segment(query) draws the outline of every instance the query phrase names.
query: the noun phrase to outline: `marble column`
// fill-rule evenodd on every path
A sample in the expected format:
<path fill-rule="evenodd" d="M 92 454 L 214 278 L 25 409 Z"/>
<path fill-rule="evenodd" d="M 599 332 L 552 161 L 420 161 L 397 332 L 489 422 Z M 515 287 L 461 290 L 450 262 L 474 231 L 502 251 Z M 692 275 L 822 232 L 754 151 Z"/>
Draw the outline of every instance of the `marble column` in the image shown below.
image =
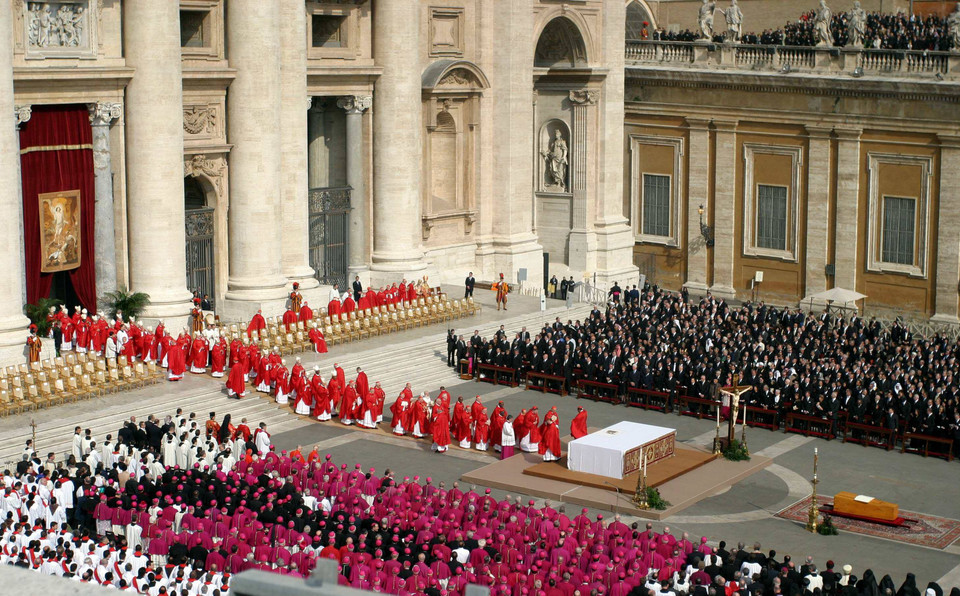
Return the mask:
<path fill-rule="evenodd" d="M 374 62 L 384 70 L 376 83 L 373 119 L 375 143 L 373 181 L 374 241 L 372 259 L 372 284 L 392 282 L 402 277 L 418 278 L 425 268 L 421 238 L 421 180 L 422 136 L 421 82 L 419 69 L 411 68 L 411 59 L 420 54 L 419 28 L 421 13 L 418 0 L 376 0 L 374 4 Z"/>
<path fill-rule="evenodd" d="M 0 114 L 7 114 L 6 118 L 0 121 L 0 210 L 7 216 L 0 219 L 0 257 L 3 267 L 8 273 L 0 287 L 0 364 L 24 363 L 28 320 L 23 314 L 23 292 L 24 278 L 20 273 L 20 259 L 23 252 L 22 235 L 22 218 L 13 217 L 22 207 L 22 197 L 19 188 L 19 148 L 17 127 L 23 120 L 15 110 L 13 76 L 13 44 L 8 42 L 13 38 L 12 22 L 14 12 L 8 8 L 0 11 L 0 39 L 8 41 L 0 45 Z M 25 118 L 29 118 L 29 107 L 23 111 Z"/>
<path fill-rule="evenodd" d="M 571 145 L 569 149 L 570 183 L 572 194 L 572 224 L 569 239 L 569 253 L 568 264 L 573 271 L 596 270 L 595 258 L 591 264 L 590 253 L 596 252 L 596 240 L 594 234 L 588 228 L 588 185 L 591 181 L 589 174 L 588 141 L 590 134 L 590 111 L 595 110 L 600 93 L 596 90 L 571 90 L 568 96 L 572 110 L 572 122 Z"/>
<path fill-rule="evenodd" d="M 17 180 L 17 194 L 20 199 L 18 202 L 18 215 L 19 221 L 23 222 L 23 207 L 22 172 L 19 157 L 20 144 L 19 143 L 19 131 L 21 126 L 25 123 L 29 121 L 32 115 L 32 106 L 28 105 L 16 105 L 14 108 L 16 120 L 16 128 L 17 132 L 15 135 L 16 142 L 17 168 L 16 172 Z M 21 304 L 27 304 L 26 273 L 25 252 L 21 249 L 19 258 L 20 266 L 21 288 Z M 22 224 L 19 228 L 20 242 L 21 247 L 25 246 L 25 236 Z"/>
<path fill-rule="evenodd" d="M 223 310 L 228 318 L 246 320 L 261 308 L 265 316 L 277 315 L 285 308 L 287 279 L 281 272 L 283 236 L 281 223 L 282 209 L 280 166 L 282 142 L 280 40 L 280 16 L 274 4 L 260 0 L 231 0 L 226 25 L 230 64 L 238 72 L 229 89 L 227 100 L 228 140 L 233 146 L 230 156 L 230 196 L 229 229 L 230 269 Z M 304 108 L 305 97 L 294 100 L 298 112 Z"/>
<path fill-rule="evenodd" d="M 372 104 L 372 96 L 346 96 L 339 99 L 337 105 L 346 111 L 346 167 L 347 183 L 351 188 L 351 210 L 349 218 L 349 263 L 350 281 L 356 275 L 364 273 L 368 270 L 366 230 L 368 223 L 364 160 L 365 155 L 363 137 L 363 114 Z"/>
<path fill-rule="evenodd" d="M 703 205 L 705 222 L 709 221 L 710 206 L 709 201 L 710 142 L 708 126 L 709 120 L 688 118 L 688 187 L 686 209 L 687 229 L 686 233 L 687 275 L 685 285 L 692 294 L 705 294 L 707 287 L 707 262 L 708 249 L 700 227 L 701 216 L 698 209 Z"/>
<path fill-rule="evenodd" d="M 827 231 L 829 224 L 830 198 L 831 187 L 830 174 L 831 128 L 825 127 L 807 126 L 808 140 L 806 221 L 805 230 L 805 248 L 806 254 L 804 272 L 805 297 L 827 290 L 825 269 L 828 261 Z"/>
<path fill-rule="evenodd" d="M 115 239 L 113 181 L 110 141 L 110 128 L 112 123 L 122 116 L 122 105 L 118 103 L 97 102 L 89 105 L 93 149 L 95 184 L 95 227 L 96 287 L 98 304 L 102 304 L 104 294 L 117 290 L 116 244 Z"/>
<path fill-rule="evenodd" d="M 725 298 L 733 298 L 737 295 L 734 286 L 734 265 L 736 241 L 735 234 L 735 222 L 736 204 L 735 187 L 737 164 L 736 137 L 737 121 L 722 121 L 714 120 L 716 140 L 713 225 L 715 244 L 713 254 L 714 271 L 713 284 L 710 289 L 712 293 Z"/>
<path fill-rule="evenodd" d="M 960 284 L 960 136 L 939 135 L 940 145 L 940 169 L 938 211 L 938 233 L 937 248 L 935 313 L 931 320 L 947 323 L 958 324 L 958 284 Z"/>
<path fill-rule="evenodd" d="M 282 273 L 290 283 L 300 283 L 300 291 L 309 299 L 315 300 L 321 297 L 311 295 L 310 290 L 319 286 L 309 259 L 308 156 L 308 111 L 312 103 L 307 93 L 306 10 L 302 0 L 279 0 L 280 42 L 280 92 L 283 99 L 279 104 L 280 118 L 281 157 L 280 161 L 281 185 L 282 240 L 281 247 Z"/>
<path fill-rule="evenodd" d="M 327 172 L 329 159 L 327 153 L 324 119 L 324 110 L 321 97 L 311 99 L 311 106 L 308 112 L 308 189 L 320 188 L 328 186 L 328 177 Z"/>
<path fill-rule="evenodd" d="M 187 317 L 191 296 L 186 287 L 186 272 L 183 167 L 183 113 L 179 10 L 178 3 L 152 0 L 131 0 L 124 3 L 124 31 L 126 64 L 137 71 L 126 88 L 126 116 L 124 129 L 126 138 L 128 238 L 130 289 L 150 294 L 151 303 L 144 313 L 145 318 Z"/>
<path fill-rule="evenodd" d="M 837 199 L 835 236 L 835 267 L 834 286 L 856 291 L 859 243 L 858 216 L 860 200 L 860 142 L 861 130 L 852 128 L 835 128 L 834 131 L 838 138 L 837 159 Z"/>

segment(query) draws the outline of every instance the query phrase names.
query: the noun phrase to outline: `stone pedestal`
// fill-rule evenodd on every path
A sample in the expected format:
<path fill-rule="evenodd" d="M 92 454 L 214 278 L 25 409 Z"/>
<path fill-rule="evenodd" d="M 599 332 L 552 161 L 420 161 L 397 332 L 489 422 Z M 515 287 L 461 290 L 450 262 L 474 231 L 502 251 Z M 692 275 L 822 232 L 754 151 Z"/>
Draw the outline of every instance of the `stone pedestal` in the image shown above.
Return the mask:
<path fill-rule="evenodd" d="M 232 0 L 227 15 L 226 28 L 230 62 L 238 74 L 228 90 L 228 141 L 234 145 L 230 157 L 230 200 L 229 225 L 230 269 L 224 305 L 219 309 L 227 320 L 247 320 L 259 309 L 267 316 L 280 314 L 285 307 L 288 283 L 282 271 L 284 235 L 281 221 L 283 210 L 280 169 L 282 144 L 280 40 L 279 12 L 275 4 L 258 0 Z M 296 112 L 305 111 L 306 92 L 302 97 L 286 99 L 296 103 Z M 305 125 L 299 134 L 306 135 Z"/>
<path fill-rule="evenodd" d="M 368 219 L 364 161 L 363 124 L 363 113 L 372 106 L 372 96 L 346 96 L 338 99 L 338 106 L 346 111 L 346 141 L 347 183 L 351 188 L 351 210 L 349 218 L 349 278 L 351 282 L 356 275 L 360 275 L 362 280 L 366 280 L 366 273 L 369 269 L 366 228 Z"/>
<path fill-rule="evenodd" d="M 834 131 L 838 138 L 837 159 L 837 199 L 835 238 L 835 252 L 836 256 L 834 286 L 855 291 L 858 275 L 858 249 L 859 245 L 858 230 L 860 163 L 860 129 L 836 128 Z"/>
<path fill-rule="evenodd" d="M 0 114 L 6 114 L 0 121 L 0 209 L 6 216 L 0 219 L 0 254 L 4 270 L 8 272 L 0 288 L 0 364 L 22 363 L 29 320 L 22 314 L 22 292 L 24 279 L 20 274 L 20 256 L 23 252 L 21 236 L 21 220 L 15 217 L 22 203 L 21 196 L 18 191 L 19 177 L 19 146 L 16 127 L 18 122 L 15 112 L 13 78 L 13 45 L 9 42 L 13 37 L 12 23 L 13 13 L 9 8 L 0 11 L 0 38 L 8 42 L 0 45 Z"/>
<path fill-rule="evenodd" d="M 166 318 L 168 327 L 177 328 L 171 319 L 185 321 L 189 311 L 191 295 L 186 288 L 186 274 L 183 168 L 183 112 L 179 12 L 178 3 L 149 0 L 131 0 L 124 3 L 124 33 L 127 65 L 137 70 L 126 89 L 127 116 L 124 129 L 126 136 L 129 271 L 131 290 L 150 294 L 151 303 L 144 313 L 144 319 Z"/>
<path fill-rule="evenodd" d="M 935 314 L 931 320 L 945 323 L 960 324 L 958 317 L 958 284 L 960 284 L 960 137 L 940 135 L 941 156 L 940 167 L 937 257 Z"/>
<path fill-rule="evenodd" d="M 715 241 L 714 254 L 714 271 L 713 284 L 710 289 L 713 294 L 727 299 L 736 297 L 734 285 L 734 261 L 736 241 L 735 234 L 735 177 L 737 161 L 736 142 L 736 121 L 714 121 L 716 132 L 716 142 L 713 227 Z"/>
<path fill-rule="evenodd" d="M 110 143 L 110 128 L 112 123 L 122 116 L 122 104 L 100 102 L 89 105 L 93 149 L 95 184 L 95 230 L 96 288 L 98 305 L 104 304 L 104 294 L 117 290 L 116 248 L 114 218 L 113 179 Z"/>
<path fill-rule="evenodd" d="M 410 66 L 414 57 L 420 55 L 420 32 L 421 12 L 418 0 L 376 0 L 374 4 L 374 61 L 384 70 L 376 83 L 374 101 L 374 151 L 373 204 L 374 236 L 370 284 L 381 285 L 398 281 L 402 278 L 413 279 L 421 277 L 426 268 L 421 241 L 421 151 L 422 143 L 421 80 L 419 70 Z"/>
<path fill-rule="evenodd" d="M 687 208 L 686 212 L 687 224 L 687 275 L 685 285 L 692 294 L 705 294 L 708 288 L 707 281 L 707 263 L 708 248 L 702 234 L 700 224 L 701 220 L 700 207 L 704 208 L 703 218 L 709 219 L 709 187 L 710 145 L 708 120 L 692 119 L 688 118 L 689 132 L 689 156 Z"/>
<path fill-rule="evenodd" d="M 806 245 L 805 276 L 804 283 L 807 297 L 827 290 L 827 280 L 825 271 L 828 257 L 827 232 L 829 220 L 829 207 L 831 183 L 830 172 L 831 128 L 807 126 L 809 137 L 807 192 Z"/>

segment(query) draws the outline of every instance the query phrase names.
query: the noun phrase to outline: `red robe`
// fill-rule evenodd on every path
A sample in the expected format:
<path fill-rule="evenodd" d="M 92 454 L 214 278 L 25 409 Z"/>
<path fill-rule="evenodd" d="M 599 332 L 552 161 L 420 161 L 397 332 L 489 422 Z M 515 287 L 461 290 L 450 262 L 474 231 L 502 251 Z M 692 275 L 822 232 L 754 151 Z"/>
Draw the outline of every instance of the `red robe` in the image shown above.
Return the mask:
<path fill-rule="evenodd" d="M 457 441 L 471 440 L 471 413 L 459 402 L 454 406 L 453 427 L 453 434 Z M 459 406 L 461 413 L 458 418 L 457 411 Z"/>
<path fill-rule="evenodd" d="M 149 334 L 144 334 L 142 338 L 142 359 L 145 361 L 155 361 L 157 358 L 157 352 L 154 335 Z"/>
<path fill-rule="evenodd" d="M 306 322 L 313 319 L 313 312 L 308 305 L 304 304 L 299 310 L 298 317 L 301 322 Z"/>
<path fill-rule="evenodd" d="M 427 419 L 427 407 L 425 403 L 422 399 L 418 399 L 412 403 L 408 422 L 411 433 L 415 425 L 415 424 L 419 422 L 421 435 L 431 434 L 431 428 Z M 448 433 L 449 431 L 449 421 L 448 423 Z"/>
<path fill-rule="evenodd" d="M 230 344 L 229 349 L 229 366 L 232 368 L 241 358 L 245 351 L 240 340 L 235 338 Z"/>
<path fill-rule="evenodd" d="M 314 405 L 312 414 L 316 419 L 322 414 L 330 414 L 332 409 L 329 392 L 327 388 L 323 386 L 320 375 L 315 375 L 311 380 L 311 386 L 314 399 Z"/>
<path fill-rule="evenodd" d="M 383 411 L 385 400 L 385 393 L 381 387 L 375 386 L 373 390 L 373 394 L 376 402 L 375 413 L 377 417 L 377 420 L 382 420 L 383 415 Z"/>
<path fill-rule="evenodd" d="M 494 409 L 490 418 L 490 442 L 496 445 L 500 445 L 502 440 L 502 431 L 507 413 L 503 406 L 497 405 Z"/>
<path fill-rule="evenodd" d="M 342 308 L 343 312 L 348 313 L 352 313 L 356 308 L 356 304 L 352 297 L 348 296 L 343 302 Z"/>
<path fill-rule="evenodd" d="M 407 288 L 406 301 L 412 302 L 417 299 L 417 294 L 416 289 L 413 283 L 409 283 Z"/>
<path fill-rule="evenodd" d="M 541 439 L 541 434 L 539 428 L 539 416 L 536 410 L 531 409 L 526 415 L 524 427 L 530 435 L 528 441 L 531 443 L 538 443 Z"/>
<path fill-rule="evenodd" d="M 292 310 L 287 309 L 283 316 L 282 321 L 286 329 L 287 334 L 291 332 L 291 326 L 295 328 L 298 321 L 298 314 Z"/>
<path fill-rule="evenodd" d="M 356 383 L 355 383 L 358 394 L 363 398 L 366 399 L 369 394 L 369 389 L 368 378 L 365 372 L 360 371 L 357 376 Z"/>
<path fill-rule="evenodd" d="M 587 427 L 587 411 L 582 409 L 574 418 L 571 422 L 571 434 L 574 439 L 580 438 L 588 434 Z"/>
<path fill-rule="evenodd" d="M 308 336 L 315 348 L 316 353 L 328 353 L 328 348 L 323 334 L 317 326 L 308 330 Z"/>
<path fill-rule="evenodd" d="M 168 376 L 169 380 L 179 380 L 183 376 L 186 366 L 185 352 L 180 347 L 178 343 L 173 343 L 171 338 L 170 343 L 170 347 L 167 360 Z"/>
<path fill-rule="evenodd" d="M 198 338 L 192 341 L 190 357 L 191 372 L 195 374 L 201 374 L 205 372 L 208 358 L 208 349 L 206 341 L 202 338 Z"/>
<path fill-rule="evenodd" d="M 342 308 L 342 303 L 338 300 L 331 300 L 328 304 L 327 312 L 329 316 L 334 317 L 340 315 Z"/>
<path fill-rule="evenodd" d="M 213 346 L 211 354 L 212 373 L 215 375 L 222 375 L 225 367 L 226 355 L 226 341 L 222 338 Z"/>
<path fill-rule="evenodd" d="M 260 331 L 265 329 L 266 325 L 264 317 L 258 311 L 252 318 L 247 328 L 248 337 L 251 337 L 253 331 Z"/>
<path fill-rule="evenodd" d="M 390 411 L 392 415 L 391 426 L 395 433 L 399 424 L 403 429 L 406 432 L 410 430 L 409 422 L 411 418 L 412 408 L 409 400 L 405 395 L 401 394 L 395 402 L 390 407 Z"/>
<path fill-rule="evenodd" d="M 434 416 L 432 425 L 433 442 L 440 447 L 444 447 L 450 445 L 450 424 L 449 413 L 446 407 L 440 407 L 434 406 Z"/>
<path fill-rule="evenodd" d="M 538 446 L 538 451 L 543 456 L 549 448 L 553 456 L 561 457 L 561 446 L 557 421 L 553 421 L 545 430 Z"/>
<path fill-rule="evenodd" d="M 478 414 L 474 419 L 475 421 L 473 433 L 473 442 L 477 444 L 485 444 L 488 442 L 490 433 L 490 427 L 485 407 L 481 408 Z"/>
<path fill-rule="evenodd" d="M 357 394 L 355 389 L 352 385 L 348 385 L 343 391 L 342 393 L 339 411 L 339 418 L 343 421 L 348 421 L 355 420 L 357 412 L 355 412 L 355 404 L 357 400 Z"/>
<path fill-rule="evenodd" d="M 239 363 L 231 367 L 226 384 L 228 395 L 231 396 L 237 395 L 243 398 L 246 394 L 246 372 L 242 363 Z"/>

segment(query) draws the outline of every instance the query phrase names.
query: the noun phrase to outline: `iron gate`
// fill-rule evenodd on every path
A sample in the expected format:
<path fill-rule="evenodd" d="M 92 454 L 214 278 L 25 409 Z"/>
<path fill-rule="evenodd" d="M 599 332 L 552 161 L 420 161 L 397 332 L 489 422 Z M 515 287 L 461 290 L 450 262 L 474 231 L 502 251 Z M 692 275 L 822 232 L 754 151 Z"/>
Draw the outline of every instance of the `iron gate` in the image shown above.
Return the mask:
<path fill-rule="evenodd" d="M 199 290 L 200 295 L 207 294 L 210 298 L 211 304 L 215 303 L 214 231 L 214 208 L 203 208 L 185 211 L 186 243 L 186 279 L 187 287 L 190 291 Z"/>
<path fill-rule="evenodd" d="M 340 284 L 341 292 L 347 285 L 348 279 L 349 235 L 350 187 L 311 189 L 309 196 L 309 243 L 310 265 L 314 270 L 316 278 L 324 285 Z"/>

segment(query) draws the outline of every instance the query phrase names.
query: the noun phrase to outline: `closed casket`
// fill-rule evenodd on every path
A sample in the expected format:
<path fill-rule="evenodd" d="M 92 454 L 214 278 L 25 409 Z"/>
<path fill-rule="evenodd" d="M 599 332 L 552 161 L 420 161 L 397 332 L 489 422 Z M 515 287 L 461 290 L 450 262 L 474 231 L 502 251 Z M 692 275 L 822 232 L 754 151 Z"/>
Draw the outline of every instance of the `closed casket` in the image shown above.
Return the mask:
<path fill-rule="evenodd" d="M 897 504 L 886 502 L 875 498 L 848 492 L 840 492 L 835 495 L 833 506 L 834 511 L 839 514 L 844 514 L 893 522 L 899 517 L 899 508 Z"/>

